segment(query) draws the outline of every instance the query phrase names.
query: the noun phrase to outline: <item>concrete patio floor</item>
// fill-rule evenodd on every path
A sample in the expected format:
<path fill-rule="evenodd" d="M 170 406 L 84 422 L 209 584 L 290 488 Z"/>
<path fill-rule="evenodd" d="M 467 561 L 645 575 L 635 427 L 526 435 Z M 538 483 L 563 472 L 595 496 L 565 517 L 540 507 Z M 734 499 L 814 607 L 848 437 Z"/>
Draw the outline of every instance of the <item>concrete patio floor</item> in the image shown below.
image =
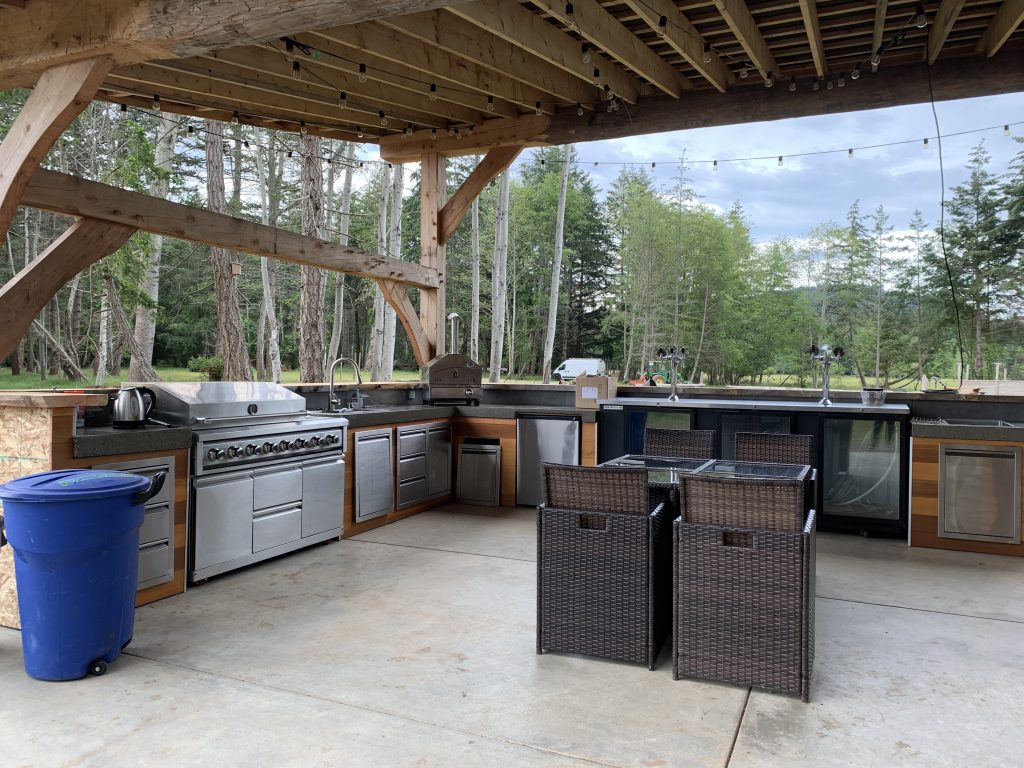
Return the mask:
<path fill-rule="evenodd" d="M 816 654 L 810 703 L 745 688 L 673 679 L 667 646 L 654 673 L 638 665 L 535 652 L 535 513 L 526 509 L 493 511 L 450 505 L 345 541 L 318 547 L 219 578 L 138 611 L 134 643 L 104 676 L 67 683 L 38 683 L 23 673 L 19 632 L 0 628 L 0 761 L 5 766 L 105 766 L 593 766 L 973 766 L 1019 765 L 1024 702 L 1024 559 L 909 549 L 901 542 L 822 534 L 818 540 Z"/>

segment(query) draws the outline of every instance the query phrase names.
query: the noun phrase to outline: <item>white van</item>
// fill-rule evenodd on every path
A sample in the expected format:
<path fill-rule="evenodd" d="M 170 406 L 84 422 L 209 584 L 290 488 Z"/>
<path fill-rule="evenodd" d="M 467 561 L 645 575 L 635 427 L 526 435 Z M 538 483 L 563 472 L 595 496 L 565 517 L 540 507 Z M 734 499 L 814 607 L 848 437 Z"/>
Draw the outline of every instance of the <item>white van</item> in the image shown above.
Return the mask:
<path fill-rule="evenodd" d="M 594 375 L 604 375 L 606 371 L 606 365 L 602 359 L 594 358 L 569 358 L 554 370 L 551 377 L 553 381 L 572 381 L 578 376 L 589 374 Z"/>

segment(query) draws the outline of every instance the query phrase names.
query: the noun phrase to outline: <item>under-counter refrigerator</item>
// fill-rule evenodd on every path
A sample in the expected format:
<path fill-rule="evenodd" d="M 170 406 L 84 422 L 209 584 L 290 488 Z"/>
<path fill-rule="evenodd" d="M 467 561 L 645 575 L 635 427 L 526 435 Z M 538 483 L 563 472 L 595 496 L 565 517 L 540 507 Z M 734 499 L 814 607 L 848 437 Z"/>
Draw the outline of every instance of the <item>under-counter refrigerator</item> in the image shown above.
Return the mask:
<path fill-rule="evenodd" d="M 576 465 L 580 463 L 580 444 L 581 422 L 579 415 L 559 415 L 535 413 L 517 413 L 516 488 L 516 504 L 535 506 L 542 503 L 544 494 L 542 464 L 549 463 Z"/>

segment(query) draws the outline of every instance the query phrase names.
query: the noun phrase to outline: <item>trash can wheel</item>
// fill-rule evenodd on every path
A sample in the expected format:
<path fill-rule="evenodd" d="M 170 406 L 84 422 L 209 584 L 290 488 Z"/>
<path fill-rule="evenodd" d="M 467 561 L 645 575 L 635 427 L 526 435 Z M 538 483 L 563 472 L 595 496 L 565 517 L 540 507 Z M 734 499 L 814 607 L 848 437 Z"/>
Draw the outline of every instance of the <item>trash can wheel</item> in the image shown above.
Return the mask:
<path fill-rule="evenodd" d="M 92 662 L 89 666 L 89 673 L 94 676 L 102 676 L 107 670 L 108 665 L 106 661 L 101 659 L 99 659 Z"/>

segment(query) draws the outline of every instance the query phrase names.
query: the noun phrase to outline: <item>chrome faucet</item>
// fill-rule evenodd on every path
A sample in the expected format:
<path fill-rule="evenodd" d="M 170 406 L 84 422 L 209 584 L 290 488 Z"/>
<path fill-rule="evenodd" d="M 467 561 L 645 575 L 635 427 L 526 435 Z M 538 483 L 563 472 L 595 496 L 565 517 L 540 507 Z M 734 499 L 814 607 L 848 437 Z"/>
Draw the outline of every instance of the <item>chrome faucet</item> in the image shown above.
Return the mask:
<path fill-rule="evenodd" d="M 353 396 L 353 400 L 356 404 L 356 408 L 361 406 L 363 396 L 358 387 L 362 384 L 359 368 L 355 361 L 351 358 L 339 357 L 331 364 L 330 371 L 329 396 L 327 412 L 335 412 L 341 404 L 339 400 L 335 398 L 334 391 L 334 380 L 335 372 L 340 365 L 345 362 L 349 362 L 353 366 L 356 383 L 356 389 Z"/>

